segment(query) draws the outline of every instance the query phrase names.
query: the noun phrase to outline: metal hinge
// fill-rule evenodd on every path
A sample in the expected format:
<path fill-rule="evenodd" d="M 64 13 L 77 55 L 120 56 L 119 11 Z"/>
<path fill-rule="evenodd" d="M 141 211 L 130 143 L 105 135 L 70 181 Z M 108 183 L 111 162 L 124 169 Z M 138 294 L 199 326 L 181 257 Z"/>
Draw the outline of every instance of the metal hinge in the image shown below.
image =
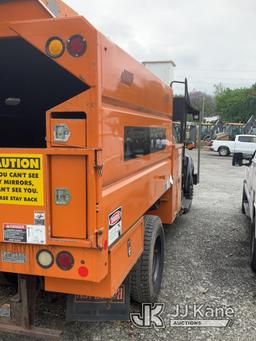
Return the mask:
<path fill-rule="evenodd" d="M 95 162 L 94 166 L 98 171 L 100 176 L 104 175 L 103 174 L 103 168 L 104 164 L 102 158 L 102 150 L 96 150 L 95 153 Z"/>
<path fill-rule="evenodd" d="M 96 247 L 100 250 L 102 250 L 104 247 L 103 241 L 104 229 L 102 228 L 96 231 Z"/>

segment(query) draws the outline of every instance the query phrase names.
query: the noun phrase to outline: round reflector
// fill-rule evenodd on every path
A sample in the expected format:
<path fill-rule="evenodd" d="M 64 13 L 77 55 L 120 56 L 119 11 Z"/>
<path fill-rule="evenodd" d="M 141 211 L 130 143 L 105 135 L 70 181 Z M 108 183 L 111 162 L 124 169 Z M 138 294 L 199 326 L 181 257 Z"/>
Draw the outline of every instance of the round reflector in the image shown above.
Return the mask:
<path fill-rule="evenodd" d="M 42 250 L 37 253 L 37 261 L 39 265 L 43 268 L 47 269 L 51 267 L 52 266 L 54 262 L 54 258 L 51 252 L 47 250 Z"/>
<path fill-rule="evenodd" d="M 49 57 L 50 56 L 52 58 L 58 58 L 62 56 L 65 50 L 65 46 L 63 42 L 60 38 L 56 37 L 51 37 L 47 42 L 46 47 L 46 51 Z"/>
<path fill-rule="evenodd" d="M 85 52 L 87 48 L 87 43 L 84 37 L 80 35 L 73 35 L 68 41 L 67 48 L 69 53 L 74 57 L 78 57 L 82 56 Z"/>
<path fill-rule="evenodd" d="M 89 271 L 85 266 L 81 266 L 80 268 L 79 266 L 78 272 L 81 277 L 87 277 L 89 273 Z"/>
<path fill-rule="evenodd" d="M 58 266 L 61 270 L 66 271 L 71 270 L 73 268 L 74 264 L 74 259 L 72 255 L 68 252 L 64 251 L 62 252 L 61 252 L 57 255 L 56 260 Z"/>

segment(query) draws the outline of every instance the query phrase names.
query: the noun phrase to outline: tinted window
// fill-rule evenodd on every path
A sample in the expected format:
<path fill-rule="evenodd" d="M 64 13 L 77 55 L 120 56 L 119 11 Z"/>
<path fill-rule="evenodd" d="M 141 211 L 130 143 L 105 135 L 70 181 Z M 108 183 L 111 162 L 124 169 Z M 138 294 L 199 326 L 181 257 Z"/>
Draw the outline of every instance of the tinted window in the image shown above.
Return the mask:
<path fill-rule="evenodd" d="M 124 134 L 124 160 L 128 160 L 146 155 L 162 150 L 166 149 L 166 129 L 162 128 L 137 127 L 125 127 Z"/>
<path fill-rule="evenodd" d="M 241 136 L 237 139 L 241 142 L 245 142 L 256 143 L 256 138 L 251 136 Z"/>

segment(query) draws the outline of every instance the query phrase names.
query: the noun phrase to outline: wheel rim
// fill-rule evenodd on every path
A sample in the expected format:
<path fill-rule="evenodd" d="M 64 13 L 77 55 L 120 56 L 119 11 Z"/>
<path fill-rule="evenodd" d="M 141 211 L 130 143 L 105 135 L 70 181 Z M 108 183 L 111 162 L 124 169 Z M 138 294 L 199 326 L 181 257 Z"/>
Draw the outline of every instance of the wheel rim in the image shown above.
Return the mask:
<path fill-rule="evenodd" d="M 222 156 L 226 156 L 227 154 L 226 150 L 224 149 L 220 149 L 220 153 Z"/>
<path fill-rule="evenodd" d="M 153 266 L 152 277 L 154 285 L 156 283 L 160 273 L 161 265 L 161 250 L 162 252 L 161 238 L 158 236 L 156 240 L 154 248 L 153 261 Z"/>

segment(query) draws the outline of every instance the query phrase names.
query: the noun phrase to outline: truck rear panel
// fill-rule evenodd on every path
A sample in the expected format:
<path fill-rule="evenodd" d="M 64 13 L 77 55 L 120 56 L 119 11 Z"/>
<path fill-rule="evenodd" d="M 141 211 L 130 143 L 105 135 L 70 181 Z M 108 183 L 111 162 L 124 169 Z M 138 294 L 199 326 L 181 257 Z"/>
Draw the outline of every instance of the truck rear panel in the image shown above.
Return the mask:
<path fill-rule="evenodd" d="M 44 9 L 36 12 L 35 20 L 17 21 L 9 20 L 6 6 L 0 24 L 0 70 L 5 86 L 1 89 L 0 118 L 0 201 L 1 208 L 0 227 L 1 256 L 0 271 L 41 276 L 45 278 L 45 289 L 51 291 L 89 295 L 100 297 L 112 297 L 137 261 L 143 250 L 143 216 L 157 202 L 168 204 L 169 214 L 158 212 L 164 223 L 171 223 L 180 209 L 180 163 L 181 147 L 174 149 L 172 141 L 171 115 L 172 91 L 142 66 L 96 31 L 85 19 L 80 17 L 54 18 Z M 68 48 L 72 37 L 84 37 L 86 47 L 82 54 L 72 55 Z M 47 50 L 49 40 L 56 38 L 63 43 L 63 53 L 52 59 Z M 47 267 L 42 267 L 40 262 L 43 250 L 44 258 L 52 254 L 53 262 Z"/>

